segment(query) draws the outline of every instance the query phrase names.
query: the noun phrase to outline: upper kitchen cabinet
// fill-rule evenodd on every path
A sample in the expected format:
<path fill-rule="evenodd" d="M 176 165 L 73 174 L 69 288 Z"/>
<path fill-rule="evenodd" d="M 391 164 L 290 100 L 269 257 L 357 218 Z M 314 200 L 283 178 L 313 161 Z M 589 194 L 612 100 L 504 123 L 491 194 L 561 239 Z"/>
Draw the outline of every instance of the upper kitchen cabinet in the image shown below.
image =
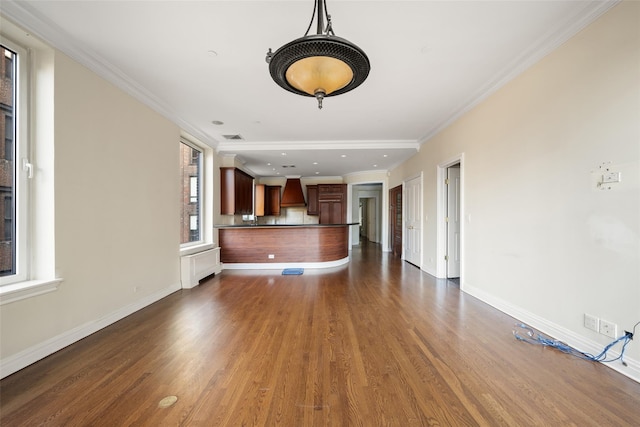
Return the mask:
<path fill-rule="evenodd" d="M 318 185 L 306 185 L 307 193 L 307 198 L 308 202 L 307 207 L 307 215 L 319 215 L 318 206 Z"/>
<path fill-rule="evenodd" d="M 346 206 L 347 202 L 346 198 L 347 184 L 318 184 L 318 200 L 319 222 L 321 224 L 342 224 L 346 223 Z"/>
<path fill-rule="evenodd" d="M 257 184 L 255 187 L 255 216 L 279 216 L 281 212 L 281 186 L 271 186 L 263 184 Z"/>
<path fill-rule="evenodd" d="M 254 178 L 250 175 L 239 169 L 234 167 L 220 167 L 221 189 L 221 214 L 225 215 L 244 214 L 253 214 L 253 182 Z"/>
<path fill-rule="evenodd" d="M 281 212 L 281 186 L 266 186 L 265 195 L 265 215 L 279 216 Z"/>

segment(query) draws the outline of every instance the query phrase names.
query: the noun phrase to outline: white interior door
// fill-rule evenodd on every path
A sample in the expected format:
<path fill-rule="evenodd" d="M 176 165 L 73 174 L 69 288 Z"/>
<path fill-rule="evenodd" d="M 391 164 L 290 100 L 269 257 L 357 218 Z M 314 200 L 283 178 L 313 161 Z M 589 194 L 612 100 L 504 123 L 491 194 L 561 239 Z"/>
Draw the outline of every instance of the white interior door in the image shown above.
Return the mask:
<path fill-rule="evenodd" d="M 447 198 L 447 212 L 446 216 L 447 236 L 447 253 L 446 258 L 447 274 L 447 278 L 455 278 L 460 277 L 460 260 L 461 256 L 460 243 L 460 184 L 460 167 L 449 167 L 447 170 L 446 190 Z"/>
<path fill-rule="evenodd" d="M 404 213 L 405 222 L 404 239 L 404 259 L 413 264 L 420 267 L 421 251 L 421 179 L 419 177 L 405 182 Z"/>

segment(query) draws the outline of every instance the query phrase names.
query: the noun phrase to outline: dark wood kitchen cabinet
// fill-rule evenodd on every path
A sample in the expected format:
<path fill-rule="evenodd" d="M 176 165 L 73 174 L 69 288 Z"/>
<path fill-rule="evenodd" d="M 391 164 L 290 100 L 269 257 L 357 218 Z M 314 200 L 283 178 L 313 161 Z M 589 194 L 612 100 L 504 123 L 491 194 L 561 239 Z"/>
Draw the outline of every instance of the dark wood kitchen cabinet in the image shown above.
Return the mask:
<path fill-rule="evenodd" d="M 319 215 L 318 206 L 318 185 L 306 185 L 307 193 L 307 215 Z"/>
<path fill-rule="evenodd" d="M 346 223 L 346 194 L 347 184 L 318 184 L 318 201 L 319 223 L 322 224 L 342 224 Z"/>
<path fill-rule="evenodd" d="M 265 197 L 265 215 L 279 216 L 281 212 L 281 186 L 266 186 Z"/>
<path fill-rule="evenodd" d="M 220 167 L 221 187 L 221 214 L 226 215 L 253 214 L 253 182 L 254 178 L 250 175 L 239 169 L 234 167 Z"/>

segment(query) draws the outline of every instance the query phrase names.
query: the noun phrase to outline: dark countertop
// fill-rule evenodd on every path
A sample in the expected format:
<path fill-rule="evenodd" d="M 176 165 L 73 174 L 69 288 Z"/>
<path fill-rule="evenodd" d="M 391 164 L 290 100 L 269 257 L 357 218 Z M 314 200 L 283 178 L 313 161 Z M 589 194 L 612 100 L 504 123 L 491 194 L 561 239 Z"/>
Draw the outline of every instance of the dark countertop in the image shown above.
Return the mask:
<path fill-rule="evenodd" d="M 222 224 L 214 225 L 214 228 L 222 229 L 237 228 L 277 228 L 300 227 L 327 227 L 346 226 L 357 225 L 360 223 L 354 222 L 356 223 L 334 224 L 236 224 L 224 225 Z"/>

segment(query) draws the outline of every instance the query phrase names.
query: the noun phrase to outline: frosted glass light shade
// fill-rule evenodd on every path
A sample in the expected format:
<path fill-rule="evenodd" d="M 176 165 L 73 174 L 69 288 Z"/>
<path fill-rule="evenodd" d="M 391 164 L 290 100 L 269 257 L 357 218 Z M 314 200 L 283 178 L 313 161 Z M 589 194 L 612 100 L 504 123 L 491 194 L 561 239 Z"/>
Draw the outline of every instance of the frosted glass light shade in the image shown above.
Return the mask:
<path fill-rule="evenodd" d="M 359 47 L 348 41 L 339 37 L 318 34 L 304 37 L 291 41 L 273 52 L 269 49 L 266 58 L 271 76 L 277 84 L 286 90 L 304 96 L 317 97 L 320 109 L 323 98 L 343 94 L 357 87 L 365 81 L 370 71 L 370 65 L 368 57 Z"/>
<path fill-rule="evenodd" d="M 289 84 L 295 88 L 310 95 L 314 95 L 318 92 L 328 95 L 348 85 L 353 79 L 353 72 L 350 66 L 341 60 L 332 57 L 324 56 L 314 56 L 301 59 L 295 62 L 287 69 L 285 77 Z"/>

